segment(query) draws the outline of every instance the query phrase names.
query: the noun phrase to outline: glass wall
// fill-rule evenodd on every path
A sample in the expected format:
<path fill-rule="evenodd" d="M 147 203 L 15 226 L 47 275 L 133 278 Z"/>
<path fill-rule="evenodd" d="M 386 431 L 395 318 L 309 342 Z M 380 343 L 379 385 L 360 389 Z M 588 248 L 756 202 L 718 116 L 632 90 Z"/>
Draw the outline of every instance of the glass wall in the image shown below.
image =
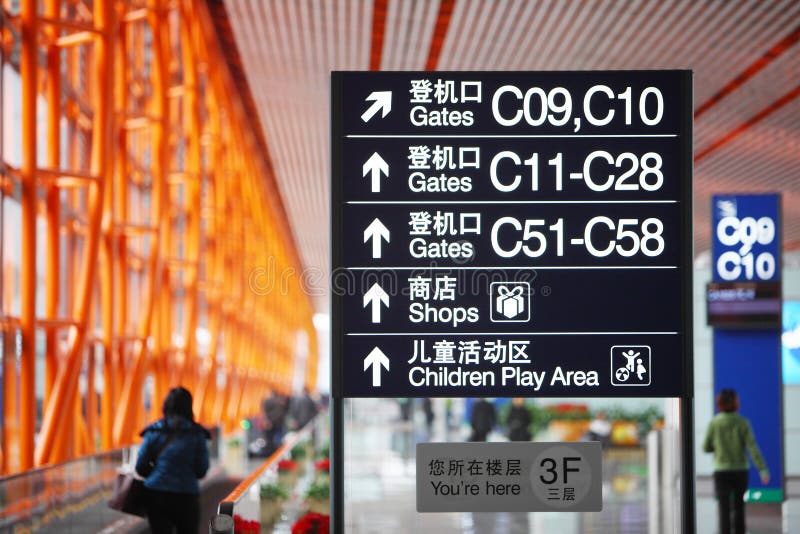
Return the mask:
<path fill-rule="evenodd" d="M 475 432 L 487 412 L 483 409 L 473 418 L 474 399 L 345 399 L 344 466 L 345 531 L 350 532 L 426 532 L 501 533 L 558 532 L 562 534 L 623 532 L 646 533 L 659 524 L 662 532 L 680 532 L 680 460 L 679 400 L 675 399 L 558 399 L 554 398 L 520 399 L 512 416 L 512 399 L 487 399 L 495 414 L 486 442 L 506 442 L 511 438 L 545 442 L 600 441 L 602 446 L 602 477 L 603 509 L 599 512 L 576 512 L 418 513 L 416 499 L 416 444 L 430 442 L 463 442 L 476 439 Z M 520 407 L 527 413 L 522 419 L 525 432 L 520 432 Z"/>

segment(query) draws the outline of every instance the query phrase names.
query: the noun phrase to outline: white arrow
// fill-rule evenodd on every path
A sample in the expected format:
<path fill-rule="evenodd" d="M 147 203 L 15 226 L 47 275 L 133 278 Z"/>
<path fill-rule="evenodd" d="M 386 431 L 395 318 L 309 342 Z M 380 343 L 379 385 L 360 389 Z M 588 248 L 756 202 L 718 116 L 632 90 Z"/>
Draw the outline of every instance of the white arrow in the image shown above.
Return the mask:
<path fill-rule="evenodd" d="M 380 191 L 380 180 L 381 172 L 388 177 L 389 173 L 389 167 L 386 161 L 375 151 L 372 156 L 363 164 L 362 176 L 365 176 L 369 173 L 371 173 L 371 192 L 375 193 Z"/>
<path fill-rule="evenodd" d="M 380 110 L 382 110 L 382 118 L 387 116 L 387 115 L 391 110 L 391 101 L 392 95 L 391 91 L 374 91 L 366 99 L 366 101 L 373 101 L 373 104 L 361 115 L 362 121 L 367 122 Z"/>
<path fill-rule="evenodd" d="M 375 347 L 364 360 L 364 371 L 367 371 L 372 366 L 372 383 L 373 387 L 379 387 L 381 384 L 381 379 L 380 368 L 383 367 L 389 372 L 390 359 L 377 347 Z"/>
<path fill-rule="evenodd" d="M 363 298 L 363 307 L 366 307 L 371 304 L 372 306 L 372 323 L 380 323 L 381 311 L 381 302 L 388 308 L 389 306 L 389 297 L 378 283 L 374 283 L 370 289 L 366 293 Z"/>
<path fill-rule="evenodd" d="M 378 218 L 375 218 L 365 230 L 364 233 L 364 243 L 365 243 L 372 238 L 372 256 L 374 259 L 381 258 L 381 241 L 384 240 L 388 243 L 390 240 L 390 233 L 389 231 Z"/>

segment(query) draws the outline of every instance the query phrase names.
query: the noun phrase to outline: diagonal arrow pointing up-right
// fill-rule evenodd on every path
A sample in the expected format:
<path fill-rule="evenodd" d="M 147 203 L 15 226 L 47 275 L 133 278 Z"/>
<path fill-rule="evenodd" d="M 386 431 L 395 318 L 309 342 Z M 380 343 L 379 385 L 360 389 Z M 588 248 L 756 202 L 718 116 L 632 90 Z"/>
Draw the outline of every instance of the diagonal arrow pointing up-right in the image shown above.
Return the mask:
<path fill-rule="evenodd" d="M 380 110 L 382 114 L 382 118 L 387 116 L 391 109 L 392 91 L 374 91 L 365 99 L 368 101 L 373 101 L 373 103 L 361 116 L 362 121 L 367 122 Z"/>

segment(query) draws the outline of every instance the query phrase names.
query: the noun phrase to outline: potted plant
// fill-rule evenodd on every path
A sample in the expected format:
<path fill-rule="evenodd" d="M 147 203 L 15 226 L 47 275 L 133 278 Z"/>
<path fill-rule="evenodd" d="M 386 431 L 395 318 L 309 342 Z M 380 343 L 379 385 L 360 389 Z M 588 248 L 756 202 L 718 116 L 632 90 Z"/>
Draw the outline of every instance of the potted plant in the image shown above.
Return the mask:
<path fill-rule="evenodd" d="M 330 470 L 330 458 L 324 458 L 315 462 L 315 468 L 318 472 L 328 474 Z"/>
<path fill-rule="evenodd" d="M 546 407 L 552 413 L 547 429 L 556 441 L 578 441 L 587 431 L 592 417 L 586 405 L 580 404 L 563 403 Z"/>
<path fill-rule="evenodd" d="M 238 465 L 242 461 L 245 454 L 242 445 L 242 438 L 235 436 L 224 441 L 224 445 L 222 448 L 222 455 L 224 459 L 224 464 L 229 465 Z"/>
<path fill-rule="evenodd" d="M 318 459 L 327 458 L 330 456 L 330 443 L 326 441 L 320 448 L 317 452 L 316 454 L 316 458 Z"/>
<path fill-rule="evenodd" d="M 306 466 L 306 460 L 308 457 L 308 447 L 306 443 L 301 443 L 296 445 L 291 449 L 290 454 L 290 459 L 298 464 L 298 469 L 300 473 L 304 473 Z"/>
<path fill-rule="evenodd" d="M 292 448 L 290 452 L 290 459 L 296 462 L 299 462 L 304 459 L 308 456 L 307 444 L 303 443 L 299 443 Z"/>
<path fill-rule="evenodd" d="M 297 479 L 298 473 L 298 466 L 297 462 L 287 459 L 283 459 L 278 462 L 277 467 L 279 478 L 285 487 L 289 488 L 293 487 Z"/>
<path fill-rule="evenodd" d="M 618 407 L 613 407 L 606 411 L 608 418 L 613 422 L 611 440 L 614 445 L 640 446 L 644 438 L 651 429 L 660 427 L 663 423 L 663 414 L 659 408 L 653 406 L 640 410 L 631 410 Z"/>
<path fill-rule="evenodd" d="M 329 502 L 330 492 L 330 485 L 328 480 L 318 480 L 313 483 L 306 492 L 305 501 L 309 511 L 320 513 L 328 513 L 330 506 Z"/>
<path fill-rule="evenodd" d="M 274 483 L 260 485 L 260 521 L 262 526 L 267 526 L 272 524 L 280 515 L 283 505 L 283 501 L 288 498 L 288 493 L 281 485 Z"/>

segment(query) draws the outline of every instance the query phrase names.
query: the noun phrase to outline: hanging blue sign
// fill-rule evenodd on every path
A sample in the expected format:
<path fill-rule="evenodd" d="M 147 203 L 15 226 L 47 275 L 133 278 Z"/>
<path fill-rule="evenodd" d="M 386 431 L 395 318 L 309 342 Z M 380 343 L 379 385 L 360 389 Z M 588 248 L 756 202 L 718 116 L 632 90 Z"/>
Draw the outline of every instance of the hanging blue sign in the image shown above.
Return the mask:
<path fill-rule="evenodd" d="M 713 221 L 712 225 L 713 277 L 715 281 L 775 281 L 780 279 L 780 196 L 776 194 L 764 194 L 762 195 L 715 195 L 712 200 Z"/>
<path fill-rule="evenodd" d="M 752 195 L 717 195 L 712 198 L 712 282 L 708 288 L 708 323 L 714 327 L 714 395 L 724 388 L 734 388 L 739 394 L 742 415 L 749 419 L 771 474 L 769 484 L 762 484 L 755 468 L 751 467 L 747 497 L 750 501 L 781 502 L 785 494 L 783 442 L 783 386 L 781 360 L 781 199 L 779 194 L 756 194 Z"/>

